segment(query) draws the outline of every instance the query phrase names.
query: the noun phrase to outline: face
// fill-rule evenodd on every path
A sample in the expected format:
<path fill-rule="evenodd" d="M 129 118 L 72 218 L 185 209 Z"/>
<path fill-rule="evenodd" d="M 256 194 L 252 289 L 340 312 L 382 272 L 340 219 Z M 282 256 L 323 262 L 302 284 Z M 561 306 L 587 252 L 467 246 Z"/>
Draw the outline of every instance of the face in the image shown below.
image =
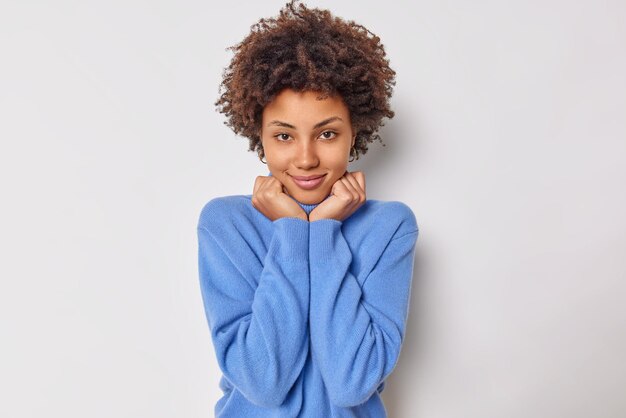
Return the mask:
<path fill-rule="evenodd" d="M 343 176 L 347 170 L 351 147 L 353 146 L 356 134 L 352 128 L 349 110 L 340 96 L 330 96 L 322 100 L 316 100 L 318 93 L 312 91 L 298 92 L 287 88 L 278 94 L 272 102 L 265 106 L 262 116 L 261 140 L 269 172 L 286 187 L 287 193 L 300 202 L 307 204 L 321 203 L 330 193 L 333 184 Z M 317 178 L 312 180 L 305 179 L 306 177 Z"/>

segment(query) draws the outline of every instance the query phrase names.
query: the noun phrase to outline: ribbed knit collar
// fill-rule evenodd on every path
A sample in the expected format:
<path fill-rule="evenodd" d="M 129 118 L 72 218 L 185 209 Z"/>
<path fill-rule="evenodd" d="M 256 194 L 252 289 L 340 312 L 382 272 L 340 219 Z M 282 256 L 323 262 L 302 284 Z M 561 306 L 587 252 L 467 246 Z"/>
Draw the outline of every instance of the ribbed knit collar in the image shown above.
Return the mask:
<path fill-rule="evenodd" d="M 313 204 L 306 204 L 301 202 L 290 196 L 293 200 L 297 202 L 303 209 L 308 216 L 313 210 L 316 206 L 318 206 L 321 202 Z M 329 195 L 324 199 L 324 200 L 331 196 Z"/>

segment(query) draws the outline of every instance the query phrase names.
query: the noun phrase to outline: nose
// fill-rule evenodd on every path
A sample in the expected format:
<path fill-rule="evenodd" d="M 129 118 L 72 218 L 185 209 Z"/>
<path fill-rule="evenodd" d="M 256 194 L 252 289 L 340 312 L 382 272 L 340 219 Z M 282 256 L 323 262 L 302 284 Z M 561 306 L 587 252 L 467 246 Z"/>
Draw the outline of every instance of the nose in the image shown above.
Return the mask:
<path fill-rule="evenodd" d="M 314 143 L 310 141 L 301 141 L 299 145 L 296 148 L 296 154 L 294 158 L 294 165 L 299 168 L 304 170 L 316 167 L 319 163 L 319 159 L 317 151 Z"/>

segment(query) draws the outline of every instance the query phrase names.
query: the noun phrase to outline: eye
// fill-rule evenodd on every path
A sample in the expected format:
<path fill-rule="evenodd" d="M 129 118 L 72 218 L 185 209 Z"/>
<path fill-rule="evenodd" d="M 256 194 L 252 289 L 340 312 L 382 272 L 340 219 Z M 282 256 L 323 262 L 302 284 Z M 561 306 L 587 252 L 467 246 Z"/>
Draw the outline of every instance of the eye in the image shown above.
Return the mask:
<path fill-rule="evenodd" d="M 335 137 L 336 133 L 332 131 L 326 131 L 321 134 L 321 135 L 323 139 L 333 139 Z M 332 136 L 327 136 L 327 134 L 329 134 Z"/>
<path fill-rule="evenodd" d="M 288 134 L 284 133 L 280 133 L 276 135 L 273 136 L 276 138 L 280 141 L 284 142 L 288 140 L 289 136 Z M 284 136 L 288 137 L 286 138 L 282 137 Z"/>

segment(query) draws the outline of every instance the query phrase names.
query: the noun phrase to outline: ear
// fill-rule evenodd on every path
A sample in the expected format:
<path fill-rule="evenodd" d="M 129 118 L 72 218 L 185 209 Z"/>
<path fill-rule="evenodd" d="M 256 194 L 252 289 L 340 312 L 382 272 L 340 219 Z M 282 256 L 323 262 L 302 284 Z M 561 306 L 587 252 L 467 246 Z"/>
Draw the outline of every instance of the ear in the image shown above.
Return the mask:
<path fill-rule="evenodd" d="M 258 144 L 259 144 L 261 149 L 264 149 L 264 139 L 262 134 L 262 130 L 259 130 L 258 139 Z"/>

